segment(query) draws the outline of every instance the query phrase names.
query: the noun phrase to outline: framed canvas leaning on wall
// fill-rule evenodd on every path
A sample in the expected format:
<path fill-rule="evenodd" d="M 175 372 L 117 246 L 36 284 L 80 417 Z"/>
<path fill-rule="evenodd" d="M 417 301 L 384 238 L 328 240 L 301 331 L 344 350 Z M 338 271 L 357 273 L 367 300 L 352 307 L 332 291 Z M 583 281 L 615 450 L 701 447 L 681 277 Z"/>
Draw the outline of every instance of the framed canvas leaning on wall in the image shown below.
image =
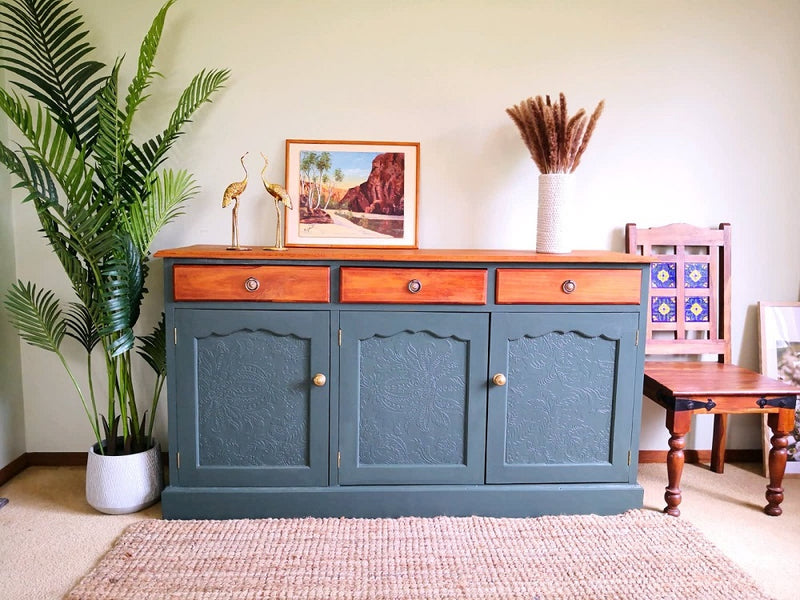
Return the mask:
<path fill-rule="evenodd" d="M 792 303 L 759 302 L 760 369 L 764 375 L 800 384 L 800 302 Z M 796 413 L 794 430 L 789 440 L 786 476 L 800 476 L 800 412 L 800 405 Z M 767 424 L 766 415 L 763 415 L 762 426 L 762 439 L 764 474 L 768 473 L 767 467 L 771 432 Z"/>

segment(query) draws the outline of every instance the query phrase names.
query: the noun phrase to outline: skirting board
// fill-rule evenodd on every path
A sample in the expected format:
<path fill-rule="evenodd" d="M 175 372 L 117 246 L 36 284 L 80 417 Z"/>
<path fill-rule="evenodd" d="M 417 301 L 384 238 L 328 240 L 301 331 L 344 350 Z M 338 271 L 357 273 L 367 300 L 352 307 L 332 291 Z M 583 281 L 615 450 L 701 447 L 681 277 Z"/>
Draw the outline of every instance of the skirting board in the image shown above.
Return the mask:
<path fill-rule="evenodd" d="M 23 471 L 30 466 L 63 467 L 68 466 L 85 466 L 87 461 L 87 452 L 29 452 L 22 455 L 4 467 L 0 468 L 0 485 L 4 484 Z M 165 466 L 168 465 L 168 452 L 162 452 L 162 462 Z"/>

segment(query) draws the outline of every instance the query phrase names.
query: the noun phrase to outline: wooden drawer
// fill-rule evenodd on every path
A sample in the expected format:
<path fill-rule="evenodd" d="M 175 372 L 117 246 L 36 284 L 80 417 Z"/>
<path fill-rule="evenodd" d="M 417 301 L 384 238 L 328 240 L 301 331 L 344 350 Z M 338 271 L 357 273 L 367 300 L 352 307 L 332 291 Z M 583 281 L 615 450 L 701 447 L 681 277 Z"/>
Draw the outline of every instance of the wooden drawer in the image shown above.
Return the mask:
<path fill-rule="evenodd" d="M 245 265 L 227 266 L 205 265 L 175 265 L 173 273 L 174 295 L 175 301 L 249 301 L 272 302 L 330 302 L 329 266 L 251 266 Z"/>
<path fill-rule="evenodd" d="M 507 269 L 497 269 L 496 304 L 639 304 L 641 291 L 641 272 L 637 270 L 615 269 Z"/>
<path fill-rule="evenodd" d="M 436 304 L 485 304 L 487 295 L 487 271 L 482 269 L 393 268 L 341 267 L 340 303 L 379 303 Z"/>

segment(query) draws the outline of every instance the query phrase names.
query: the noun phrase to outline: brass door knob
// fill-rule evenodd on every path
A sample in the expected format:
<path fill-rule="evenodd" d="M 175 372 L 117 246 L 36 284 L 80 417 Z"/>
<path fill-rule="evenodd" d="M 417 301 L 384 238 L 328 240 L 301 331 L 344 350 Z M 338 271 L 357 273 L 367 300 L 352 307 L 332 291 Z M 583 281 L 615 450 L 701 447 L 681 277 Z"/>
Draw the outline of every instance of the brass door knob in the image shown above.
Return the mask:
<path fill-rule="evenodd" d="M 254 292 L 260 287 L 260 283 L 255 277 L 250 277 L 245 280 L 244 285 L 245 289 L 249 292 Z"/>
<path fill-rule="evenodd" d="M 563 282 L 561 287 L 563 292 L 567 294 L 571 294 L 576 290 L 577 286 L 576 282 L 572 279 L 568 279 Z"/>
<path fill-rule="evenodd" d="M 507 383 L 507 379 L 505 375 L 501 373 L 498 373 L 493 376 L 492 381 L 495 385 L 499 386 L 503 386 Z"/>
<path fill-rule="evenodd" d="M 321 387 L 325 385 L 327 380 L 325 375 L 320 373 L 319 373 L 314 376 L 312 380 L 314 385 L 318 387 Z"/>

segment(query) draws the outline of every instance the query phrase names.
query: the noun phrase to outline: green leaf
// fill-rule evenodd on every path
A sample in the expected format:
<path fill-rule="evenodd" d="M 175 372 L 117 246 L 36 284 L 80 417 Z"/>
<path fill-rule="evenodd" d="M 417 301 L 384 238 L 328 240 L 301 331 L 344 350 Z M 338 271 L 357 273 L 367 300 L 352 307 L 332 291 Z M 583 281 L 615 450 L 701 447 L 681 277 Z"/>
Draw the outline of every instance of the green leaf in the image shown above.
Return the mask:
<path fill-rule="evenodd" d="M 116 336 L 111 345 L 112 355 L 116 356 L 131 349 L 135 341 L 133 327 L 139 316 L 141 301 L 146 290 L 144 286 L 147 270 L 146 264 L 130 236 L 126 234 L 116 233 L 116 244 L 113 254 L 101 267 L 101 273 L 103 278 L 101 299 L 102 317 L 98 327 L 100 335 L 105 336 L 112 335 Z"/>
<path fill-rule="evenodd" d="M 97 121 L 93 103 L 86 100 L 92 98 L 103 83 L 104 77 L 98 75 L 105 65 L 89 58 L 94 49 L 86 40 L 88 32 L 79 13 L 63 0 L 9 0 L 3 3 L 0 16 L 0 65 L 15 76 L 12 83 L 46 106 L 66 133 L 76 140 L 80 148 L 90 148 L 96 133 Z"/>
<path fill-rule="evenodd" d="M 153 65 L 163 30 L 167 12 L 176 0 L 169 0 L 162 7 L 154 19 L 149 30 L 141 44 L 137 72 L 129 86 L 126 101 L 125 113 L 128 127 L 130 127 L 132 118 L 141 102 L 146 98 L 143 94 L 155 74 Z"/>
<path fill-rule="evenodd" d="M 140 343 L 137 352 L 151 367 L 157 375 L 166 376 L 167 371 L 166 358 L 166 341 L 165 314 L 162 312 L 160 320 L 149 335 L 141 336 L 137 338 Z"/>
<path fill-rule="evenodd" d="M 121 60 L 117 60 L 109 77 L 97 97 L 98 115 L 98 133 L 94 149 L 98 173 L 103 181 L 105 194 L 112 203 L 118 206 L 118 196 L 120 192 L 126 149 L 130 142 L 130 134 L 123 115 L 118 107 L 119 98 L 118 81 L 119 70 L 121 66 Z"/>
<path fill-rule="evenodd" d="M 87 307 L 82 304 L 74 302 L 70 304 L 66 319 L 66 327 L 65 334 L 79 342 L 89 354 L 100 341 L 100 337 L 91 315 Z"/>
<path fill-rule="evenodd" d="M 147 192 L 144 197 L 133 203 L 130 207 L 129 213 L 125 217 L 125 226 L 142 255 L 146 255 L 155 236 L 162 228 L 182 214 L 182 209 L 186 202 L 198 193 L 199 188 L 195 183 L 191 175 L 185 170 L 176 171 L 168 170 L 154 175 L 146 186 Z"/>
<path fill-rule="evenodd" d="M 65 323 L 59 301 L 55 297 L 53 291 L 38 289 L 34 283 L 18 281 L 10 287 L 6 296 L 5 305 L 10 314 L 10 322 L 18 331 L 20 336 L 30 344 L 52 352 L 58 352 L 65 332 Z"/>
<path fill-rule="evenodd" d="M 147 179 L 152 173 L 164 160 L 168 151 L 179 137 L 183 126 L 189 122 L 192 116 L 201 105 L 211 101 L 211 96 L 217 91 L 222 88 L 229 77 L 230 70 L 218 70 L 202 71 L 196 75 L 180 97 L 178 105 L 172 113 L 168 127 L 161 133 L 140 146 L 132 145 L 127 158 L 132 169 L 130 175 L 133 179 L 134 185 L 141 189 L 141 184 L 135 184 Z"/>

